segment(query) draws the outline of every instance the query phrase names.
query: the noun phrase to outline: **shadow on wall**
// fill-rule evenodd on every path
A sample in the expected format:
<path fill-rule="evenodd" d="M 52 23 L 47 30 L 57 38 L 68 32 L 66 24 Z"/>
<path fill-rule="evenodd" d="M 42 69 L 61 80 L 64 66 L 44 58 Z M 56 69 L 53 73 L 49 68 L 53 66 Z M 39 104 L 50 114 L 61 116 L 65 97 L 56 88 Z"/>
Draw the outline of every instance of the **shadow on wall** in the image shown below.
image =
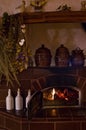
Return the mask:
<path fill-rule="evenodd" d="M 49 23 L 50 24 L 45 23 L 43 24 L 32 24 L 28 27 L 27 42 L 30 46 L 32 50 L 33 60 L 34 58 L 34 57 L 36 49 L 37 49 L 43 44 L 48 48 L 51 50 L 52 56 L 52 67 L 55 64 L 53 59 L 54 59 L 56 49 L 62 44 L 63 44 L 69 49 L 70 53 L 72 49 L 73 51 L 76 47 L 80 47 L 81 49 L 85 48 L 86 38 L 86 33 L 83 29 L 81 25 L 82 24 L 76 23 Z M 82 43 L 83 41 L 83 45 Z"/>

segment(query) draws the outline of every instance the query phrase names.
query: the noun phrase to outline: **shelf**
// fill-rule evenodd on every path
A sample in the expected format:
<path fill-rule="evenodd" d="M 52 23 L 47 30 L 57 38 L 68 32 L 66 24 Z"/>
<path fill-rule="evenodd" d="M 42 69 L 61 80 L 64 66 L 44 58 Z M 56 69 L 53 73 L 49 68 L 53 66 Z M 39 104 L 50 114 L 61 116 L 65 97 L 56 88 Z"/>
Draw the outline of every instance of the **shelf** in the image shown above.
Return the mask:
<path fill-rule="evenodd" d="M 24 13 L 22 14 L 24 19 L 24 23 L 26 24 L 30 24 L 33 23 L 31 24 L 36 23 L 79 23 L 86 22 L 86 11 L 57 11 L 53 12 L 34 12 Z"/>

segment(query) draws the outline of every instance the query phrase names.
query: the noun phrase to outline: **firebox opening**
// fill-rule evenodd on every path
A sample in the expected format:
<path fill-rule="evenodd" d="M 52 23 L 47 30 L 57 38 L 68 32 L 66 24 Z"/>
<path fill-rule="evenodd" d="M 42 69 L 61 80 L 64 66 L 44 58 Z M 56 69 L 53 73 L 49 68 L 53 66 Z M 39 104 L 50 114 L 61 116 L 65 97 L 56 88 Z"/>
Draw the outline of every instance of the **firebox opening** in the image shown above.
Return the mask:
<path fill-rule="evenodd" d="M 61 86 L 59 87 L 55 86 L 53 87 L 49 87 L 42 90 L 43 96 L 42 106 L 44 109 L 47 108 L 55 108 L 70 107 L 80 107 L 81 105 L 81 91 L 77 88 L 73 86 Z"/>

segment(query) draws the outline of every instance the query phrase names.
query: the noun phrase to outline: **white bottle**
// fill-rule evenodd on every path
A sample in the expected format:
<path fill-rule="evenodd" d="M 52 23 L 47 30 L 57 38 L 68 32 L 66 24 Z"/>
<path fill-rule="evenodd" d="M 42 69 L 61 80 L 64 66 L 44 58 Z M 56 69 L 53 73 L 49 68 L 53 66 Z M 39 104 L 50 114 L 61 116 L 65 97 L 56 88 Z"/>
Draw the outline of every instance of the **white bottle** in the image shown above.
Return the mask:
<path fill-rule="evenodd" d="M 13 110 L 14 108 L 14 99 L 11 93 L 11 89 L 8 89 L 8 96 L 6 98 L 6 110 Z"/>
<path fill-rule="evenodd" d="M 26 107 L 27 109 L 27 105 L 31 97 L 31 90 L 29 88 L 28 93 L 28 94 L 26 98 Z"/>
<path fill-rule="evenodd" d="M 21 95 L 19 87 L 17 91 L 17 96 L 15 98 L 15 110 L 23 110 L 23 97 Z"/>

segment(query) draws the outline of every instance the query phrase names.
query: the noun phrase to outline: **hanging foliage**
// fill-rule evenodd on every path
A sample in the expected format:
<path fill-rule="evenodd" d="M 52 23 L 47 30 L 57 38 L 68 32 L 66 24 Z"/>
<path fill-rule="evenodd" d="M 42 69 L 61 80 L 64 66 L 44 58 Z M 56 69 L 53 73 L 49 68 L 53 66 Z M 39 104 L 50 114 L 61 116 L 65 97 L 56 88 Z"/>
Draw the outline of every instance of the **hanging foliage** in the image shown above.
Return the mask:
<path fill-rule="evenodd" d="M 28 65 L 28 58 L 31 54 L 30 48 L 26 48 L 26 45 L 25 32 L 22 32 L 21 26 L 23 21 L 22 16 L 14 15 L 9 16 L 7 12 L 6 12 L 3 14 L 2 21 L 0 28 L 0 77 L 1 79 L 2 75 L 5 75 L 6 76 L 7 82 L 8 83 L 10 82 L 12 85 L 12 81 L 14 78 L 17 82 L 17 73 L 23 71 L 25 69 L 27 69 Z M 20 44 L 21 42 L 21 40 L 23 40 L 22 45 Z M 22 38 L 21 36 L 22 33 Z M 26 66 L 27 63 L 27 68 Z M 30 51 L 27 51 L 28 50 Z"/>

